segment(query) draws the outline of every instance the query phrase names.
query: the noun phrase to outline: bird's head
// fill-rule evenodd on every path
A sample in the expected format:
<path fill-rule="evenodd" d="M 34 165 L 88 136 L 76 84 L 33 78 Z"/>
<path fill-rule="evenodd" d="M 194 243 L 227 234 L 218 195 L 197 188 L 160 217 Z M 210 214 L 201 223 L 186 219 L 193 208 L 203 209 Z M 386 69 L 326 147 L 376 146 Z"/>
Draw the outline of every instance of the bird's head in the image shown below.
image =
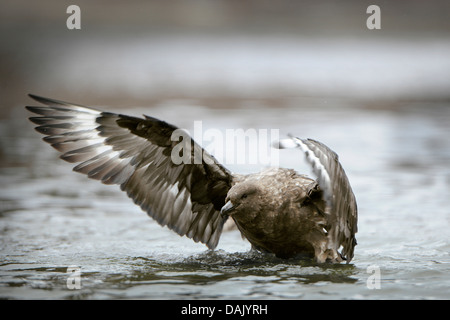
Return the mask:
<path fill-rule="evenodd" d="M 226 198 L 225 203 L 221 210 L 221 214 L 224 216 L 237 216 L 254 211 L 256 211 L 259 206 L 261 193 L 261 190 L 256 183 L 247 181 L 236 184 L 229 191 Z"/>

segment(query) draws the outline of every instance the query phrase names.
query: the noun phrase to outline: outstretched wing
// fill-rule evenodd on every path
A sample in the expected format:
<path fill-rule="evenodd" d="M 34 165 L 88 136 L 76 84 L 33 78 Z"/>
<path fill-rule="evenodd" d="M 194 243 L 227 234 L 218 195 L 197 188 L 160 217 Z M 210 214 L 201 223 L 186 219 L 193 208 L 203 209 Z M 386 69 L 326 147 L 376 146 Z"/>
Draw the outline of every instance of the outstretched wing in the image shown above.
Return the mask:
<path fill-rule="evenodd" d="M 353 257 L 354 249 L 356 242 L 355 234 L 357 231 L 357 205 L 356 200 L 348 179 L 338 159 L 338 155 L 325 145 L 317 141 L 310 139 L 302 139 L 291 137 L 291 139 L 280 140 L 279 147 L 284 148 L 299 147 L 304 153 L 308 162 L 312 167 L 314 174 L 317 175 L 317 180 L 323 192 L 323 197 L 326 202 L 327 206 L 326 210 L 328 223 L 328 233 L 329 237 L 328 244 L 328 248 L 337 250 L 342 246 L 341 253 L 349 263 Z"/>
<path fill-rule="evenodd" d="M 44 140 L 62 153 L 61 158 L 66 161 L 77 164 L 74 170 L 106 184 L 118 184 L 128 195 L 138 205 L 160 224 L 168 227 L 178 233 L 206 244 L 211 249 L 216 248 L 225 220 L 220 214 L 220 209 L 225 203 L 226 194 L 231 186 L 232 174 L 207 153 L 186 134 L 183 141 L 172 141 L 172 135 L 177 128 L 167 123 L 151 117 L 140 118 L 96 110 L 82 106 L 55 100 L 29 95 L 46 106 L 26 107 L 30 111 L 40 116 L 29 119 L 37 125 L 36 130 L 45 135 Z M 190 149 L 189 157 L 183 157 L 184 161 L 172 161 L 172 155 L 178 156 Z"/>

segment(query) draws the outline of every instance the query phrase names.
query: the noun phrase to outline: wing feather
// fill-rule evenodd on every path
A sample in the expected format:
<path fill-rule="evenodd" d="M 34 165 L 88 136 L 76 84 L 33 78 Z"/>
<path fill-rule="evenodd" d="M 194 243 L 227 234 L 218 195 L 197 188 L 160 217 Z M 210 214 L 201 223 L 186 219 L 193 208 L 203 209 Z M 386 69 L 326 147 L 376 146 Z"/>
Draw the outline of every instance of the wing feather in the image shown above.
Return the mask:
<path fill-rule="evenodd" d="M 66 161 L 77 164 L 74 170 L 106 184 L 118 184 L 122 190 L 126 192 L 130 198 L 160 224 L 168 227 L 178 233 L 206 244 L 210 248 L 216 248 L 225 220 L 220 214 L 220 209 L 225 203 L 225 198 L 232 182 L 232 174 L 203 150 L 206 160 L 199 164 L 174 164 L 170 158 L 171 152 L 176 143 L 170 139 L 176 127 L 152 117 L 137 118 L 94 109 L 61 101 L 31 95 L 29 96 L 47 106 L 27 106 L 28 110 L 38 115 L 29 119 L 37 125 L 36 130 L 45 135 L 44 140 L 62 153 L 61 158 Z M 192 150 L 200 147 L 191 138 Z"/>
<path fill-rule="evenodd" d="M 280 140 L 279 147 L 284 148 L 299 147 L 304 153 L 307 161 L 311 166 L 323 193 L 323 198 L 326 202 L 327 225 L 329 237 L 328 238 L 328 248 L 337 250 L 342 246 L 341 254 L 345 257 L 348 263 L 353 258 L 356 241 L 355 235 L 357 231 L 357 205 L 355 196 L 353 192 L 347 176 L 340 162 L 336 153 L 322 143 L 312 139 L 300 139 L 292 136 L 290 139 Z"/>

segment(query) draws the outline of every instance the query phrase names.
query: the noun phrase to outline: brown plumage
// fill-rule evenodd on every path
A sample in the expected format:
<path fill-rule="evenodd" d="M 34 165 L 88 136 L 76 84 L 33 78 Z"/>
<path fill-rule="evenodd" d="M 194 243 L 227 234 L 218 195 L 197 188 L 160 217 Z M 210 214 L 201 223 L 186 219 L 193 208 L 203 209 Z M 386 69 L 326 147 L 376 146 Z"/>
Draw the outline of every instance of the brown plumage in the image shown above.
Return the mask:
<path fill-rule="evenodd" d="M 304 140 L 293 137 L 280 141 L 277 147 L 296 147 L 302 149 L 318 178 L 316 181 L 289 169 L 271 168 L 255 174 L 243 175 L 234 175 L 218 162 L 191 139 L 192 155 L 201 150 L 202 160 L 176 164 L 171 160 L 171 155 L 179 141 L 171 141 L 172 133 L 178 128 L 160 120 L 146 116 L 140 118 L 107 112 L 55 100 L 29 95 L 46 106 L 26 108 L 39 116 L 29 118 L 37 125 L 36 130 L 45 135 L 44 140 L 62 153 L 61 159 L 77 164 L 74 170 L 106 184 L 117 184 L 131 199 L 160 224 L 192 239 L 204 243 L 211 249 L 216 248 L 226 219 L 231 217 L 242 234 L 257 250 L 271 252 L 282 258 L 290 258 L 299 255 L 309 255 L 319 262 L 351 261 L 356 243 L 357 217 L 356 201 L 347 178 L 336 154 L 323 144 L 310 139 Z"/>

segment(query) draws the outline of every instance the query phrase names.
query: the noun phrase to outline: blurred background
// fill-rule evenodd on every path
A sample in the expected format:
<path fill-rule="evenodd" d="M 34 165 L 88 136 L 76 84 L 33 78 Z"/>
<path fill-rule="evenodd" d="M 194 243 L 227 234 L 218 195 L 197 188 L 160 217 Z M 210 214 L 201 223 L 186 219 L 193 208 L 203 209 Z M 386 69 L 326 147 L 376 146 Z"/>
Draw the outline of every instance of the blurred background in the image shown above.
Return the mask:
<path fill-rule="evenodd" d="M 165 99 L 200 99 L 202 104 L 212 107 L 234 107 L 244 100 L 263 100 L 264 104 L 282 105 L 284 100 L 290 98 L 332 98 L 361 99 L 361 107 L 381 103 L 387 108 L 402 100 L 448 100 L 450 93 L 450 25 L 448 1 L 380 1 L 376 3 L 381 9 L 381 30 L 368 30 L 366 8 L 374 1 L 250 1 L 218 0 L 132 1 L 125 3 L 118 1 L 57 1 L 45 0 L 37 2 L 3 0 L 0 5 L 0 98 L 1 116 L 6 117 L 13 108 L 28 103 L 27 92 L 88 104 L 120 107 L 141 105 L 148 106 Z M 73 3 L 81 8 L 81 30 L 68 30 L 66 9 Z"/>
<path fill-rule="evenodd" d="M 337 298 L 448 298 L 450 251 L 450 213 L 450 4 L 448 0 L 370 1 L 177 0 L 163 1 L 1 0 L 0 5 L 0 251 L 0 295 L 4 298 L 105 298 L 178 297 L 330 298 L 320 284 L 328 284 L 327 291 Z M 58 154 L 43 142 L 34 130 L 24 106 L 37 104 L 28 97 L 29 93 L 95 107 L 104 110 L 139 115 L 144 113 L 188 129 L 198 120 L 203 120 L 203 129 L 254 128 L 279 129 L 282 137 L 287 133 L 321 140 L 338 153 L 355 192 L 360 212 L 358 244 L 351 269 L 298 268 L 292 265 L 262 263 L 254 268 L 221 268 L 244 263 L 237 255 L 202 256 L 192 264 L 185 261 L 206 248 L 154 224 L 116 188 L 105 186 L 70 171 L 72 166 L 58 159 Z M 61 284 L 66 280 L 65 269 L 69 265 L 82 265 L 85 290 L 69 293 Z M 372 264 L 381 266 L 383 277 L 393 281 L 383 282 L 381 291 L 367 291 L 365 267 Z M 77 4 L 81 10 L 81 30 L 69 30 L 66 26 L 68 5 Z M 368 6 L 377 4 L 381 10 L 381 30 L 369 30 L 366 25 Z M 236 233 L 218 245 L 226 252 L 246 251 L 248 247 Z M 301 154 L 286 152 L 280 155 L 280 165 L 298 168 Z M 235 171 L 260 170 L 254 167 L 226 165 Z"/>

